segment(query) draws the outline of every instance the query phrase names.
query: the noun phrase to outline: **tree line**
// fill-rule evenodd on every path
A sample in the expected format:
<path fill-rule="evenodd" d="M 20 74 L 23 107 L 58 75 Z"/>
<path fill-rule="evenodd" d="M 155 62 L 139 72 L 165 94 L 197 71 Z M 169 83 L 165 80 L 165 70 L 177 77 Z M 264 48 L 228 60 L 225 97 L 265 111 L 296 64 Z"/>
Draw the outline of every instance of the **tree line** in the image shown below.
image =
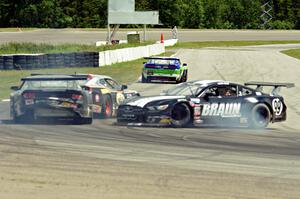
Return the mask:
<path fill-rule="evenodd" d="M 269 0 L 136 0 L 136 10 L 158 10 L 160 14 L 161 27 L 171 27 L 175 26 L 183 28 L 228 29 L 255 29 L 264 28 L 260 17 L 262 13 L 261 6 Z M 107 0 L 0 0 L 0 27 L 27 27 L 50 28 L 104 28 L 107 23 Z M 271 27 L 275 29 L 300 29 L 300 0 L 271 0 L 270 4 L 272 8 L 271 14 L 273 18 L 270 22 Z M 132 27 L 131 24 L 125 27 Z"/>

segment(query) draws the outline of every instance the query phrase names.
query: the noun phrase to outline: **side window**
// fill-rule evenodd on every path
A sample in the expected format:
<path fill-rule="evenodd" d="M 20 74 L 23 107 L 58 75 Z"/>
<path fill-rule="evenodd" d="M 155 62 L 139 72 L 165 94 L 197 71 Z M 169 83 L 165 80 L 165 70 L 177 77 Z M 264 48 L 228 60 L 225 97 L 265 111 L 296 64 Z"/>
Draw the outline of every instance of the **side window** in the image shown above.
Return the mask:
<path fill-rule="evenodd" d="M 98 81 L 98 85 L 101 85 L 106 87 L 111 88 L 109 84 L 103 79 L 99 79 Z"/>
<path fill-rule="evenodd" d="M 247 96 L 252 95 L 253 91 L 251 89 L 244 87 L 241 88 L 242 96 Z"/>
<path fill-rule="evenodd" d="M 220 86 L 212 87 L 208 89 L 207 90 L 205 93 L 205 97 L 216 97 L 220 98 L 227 97 L 236 97 L 237 95 L 237 87 L 235 86 L 225 85 L 227 86 L 222 85 Z"/>
<path fill-rule="evenodd" d="M 111 79 L 105 79 L 106 83 L 109 84 L 112 89 L 119 89 L 120 85 L 118 83 Z"/>
<path fill-rule="evenodd" d="M 204 97 L 208 98 L 209 97 L 218 97 L 219 95 L 218 88 L 216 87 L 210 87 L 212 88 L 208 88 L 205 92 L 205 93 Z"/>
<path fill-rule="evenodd" d="M 219 92 L 221 97 L 236 97 L 237 95 L 237 86 L 226 86 L 224 87 L 219 87 Z"/>

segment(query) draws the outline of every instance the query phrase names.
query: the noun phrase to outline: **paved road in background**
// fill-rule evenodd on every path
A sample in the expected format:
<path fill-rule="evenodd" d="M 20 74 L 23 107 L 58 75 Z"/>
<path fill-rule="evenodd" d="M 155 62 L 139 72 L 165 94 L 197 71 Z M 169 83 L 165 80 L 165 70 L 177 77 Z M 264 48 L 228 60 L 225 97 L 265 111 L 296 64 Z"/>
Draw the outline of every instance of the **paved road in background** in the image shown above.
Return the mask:
<path fill-rule="evenodd" d="M 58 29 L 40 29 L 42 30 L 19 32 L 0 32 L 0 43 L 15 42 L 37 42 L 41 43 L 45 42 L 50 43 L 73 43 L 90 44 L 94 44 L 98 41 L 105 41 L 107 37 L 105 30 L 101 31 L 82 31 L 78 30 Z M 285 31 L 277 30 L 275 31 L 247 30 L 179 30 L 179 40 L 183 42 L 192 41 L 227 41 L 250 40 L 300 40 L 300 31 L 293 30 L 289 31 Z M 171 30 L 151 30 L 147 32 L 147 40 L 160 40 L 160 34 L 163 32 L 165 36 L 165 39 L 172 38 Z M 130 31 L 126 30 L 124 31 L 119 31 L 115 39 L 126 39 L 126 34 Z"/>
<path fill-rule="evenodd" d="M 224 79 L 239 82 L 244 82 L 250 80 L 282 82 L 290 81 L 296 83 L 296 87 L 291 89 L 282 89 L 282 93 L 285 97 L 288 108 L 288 122 L 271 125 L 265 130 L 253 130 L 237 128 L 187 128 L 183 129 L 122 127 L 114 125 L 114 119 L 106 120 L 97 120 L 91 125 L 40 124 L 34 125 L 17 125 L 10 122 L 8 103 L 0 103 L 0 183 L 1 187 L 0 198 L 11 199 L 46 199 L 55 198 L 59 199 L 72 198 L 76 199 L 97 198 L 117 199 L 122 198 L 138 199 L 145 198 L 171 199 L 178 198 L 194 199 L 198 198 L 213 199 L 235 198 L 244 199 L 256 198 L 281 199 L 295 199 L 300 197 L 300 94 L 300 61 L 280 53 L 279 49 L 288 47 L 283 46 L 263 47 L 209 48 L 195 50 L 179 50 L 176 55 L 189 64 L 189 79 Z M 139 90 L 145 95 L 156 94 L 173 85 L 167 84 L 143 84 L 136 82 L 129 88 Z"/>

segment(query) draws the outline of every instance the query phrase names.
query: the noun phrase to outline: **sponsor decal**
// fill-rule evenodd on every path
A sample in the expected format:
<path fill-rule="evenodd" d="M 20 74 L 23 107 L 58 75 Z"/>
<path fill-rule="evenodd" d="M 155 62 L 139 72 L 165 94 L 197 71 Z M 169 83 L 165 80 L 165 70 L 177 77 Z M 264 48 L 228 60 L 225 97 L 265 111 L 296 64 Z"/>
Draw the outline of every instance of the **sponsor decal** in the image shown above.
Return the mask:
<path fill-rule="evenodd" d="M 248 122 L 248 118 L 243 118 L 245 117 L 241 118 L 240 119 L 240 124 L 247 124 Z"/>
<path fill-rule="evenodd" d="M 191 98 L 191 102 L 199 104 L 200 103 L 200 99 L 198 98 Z"/>
<path fill-rule="evenodd" d="M 25 101 L 25 105 L 30 105 L 34 104 L 34 100 L 32 99 L 26 99 Z"/>
<path fill-rule="evenodd" d="M 91 106 L 92 108 L 92 112 L 97 113 L 101 113 L 102 107 L 97 105 L 93 105 Z"/>
<path fill-rule="evenodd" d="M 281 114 L 283 110 L 283 104 L 280 99 L 277 98 L 273 100 L 272 103 L 273 110 L 276 116 L 282 115 Z"/>
<path fill-rule="evenodd" d="M 201 116 L 212 116 L 229 117 L 239 117 L 241 116 L 240 112 L 241 108 L 241 103 L 214 103 L 210 104 L 204 104 Z"/>

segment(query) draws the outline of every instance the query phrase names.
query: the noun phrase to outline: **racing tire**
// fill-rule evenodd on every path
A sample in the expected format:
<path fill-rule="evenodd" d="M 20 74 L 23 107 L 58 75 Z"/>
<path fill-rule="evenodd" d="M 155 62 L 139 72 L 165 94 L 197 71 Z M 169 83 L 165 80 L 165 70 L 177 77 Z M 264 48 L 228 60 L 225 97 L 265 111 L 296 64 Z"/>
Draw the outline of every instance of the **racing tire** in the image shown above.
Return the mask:
<path fill-rule="evenodd" d="M 181 79 L 181 82 L 186 82 L 187 80 L 188 71 L 186 70 L 185 70 Z"/>
<path fill-rule="evenodd" d="M 13 117 L 13 122 L 16 124 L 31 124 L 35 122 L 36 121 L 34 117 L 34 111 L 32 110 L 25 112 L 24 115 L 16 116 L 15 111 L 14 110 Z"/>
<path fill-rule="evenodd" d="M 271 118 L 271 113 L 267 105 L 263 104 L 258 104 L 254 106 L 251 111 L 250 122 L 250 127 L 253 128 L 259 129 L 266 128 L 270 122 Z"/>
<path fill-rule="evenodd" d="M 143 76 L 145 75 L 142 75 L 142 83 L 148 83 L 150 81 L 148 79 Z"/>
<path fill-rule="evenodd" d="M 13 123 L 18 124 L 22 123 L 23 119 L 22 121 L 23 117 L 21 116 L 17 116 L 14 110 L 13 109 L 12 117 Z"/>
<path fill-rule="evenodd" d="M 101 114 L 103 118 L 110 118 L 112 117 L 113 109 L 113 103 L 112 99 L 110 95 L 105 95 L 103 96 L 102 107 Z"/>
<path fill-rule="evenodd" d="M 187 104 L 183 103 L 180 103 L 175 105 L 171 113 L 171 123 L 173 127 L 185 127 L 189 125 L 190 125 L 191 121 L 191 112 L 190 108 Z"/>

